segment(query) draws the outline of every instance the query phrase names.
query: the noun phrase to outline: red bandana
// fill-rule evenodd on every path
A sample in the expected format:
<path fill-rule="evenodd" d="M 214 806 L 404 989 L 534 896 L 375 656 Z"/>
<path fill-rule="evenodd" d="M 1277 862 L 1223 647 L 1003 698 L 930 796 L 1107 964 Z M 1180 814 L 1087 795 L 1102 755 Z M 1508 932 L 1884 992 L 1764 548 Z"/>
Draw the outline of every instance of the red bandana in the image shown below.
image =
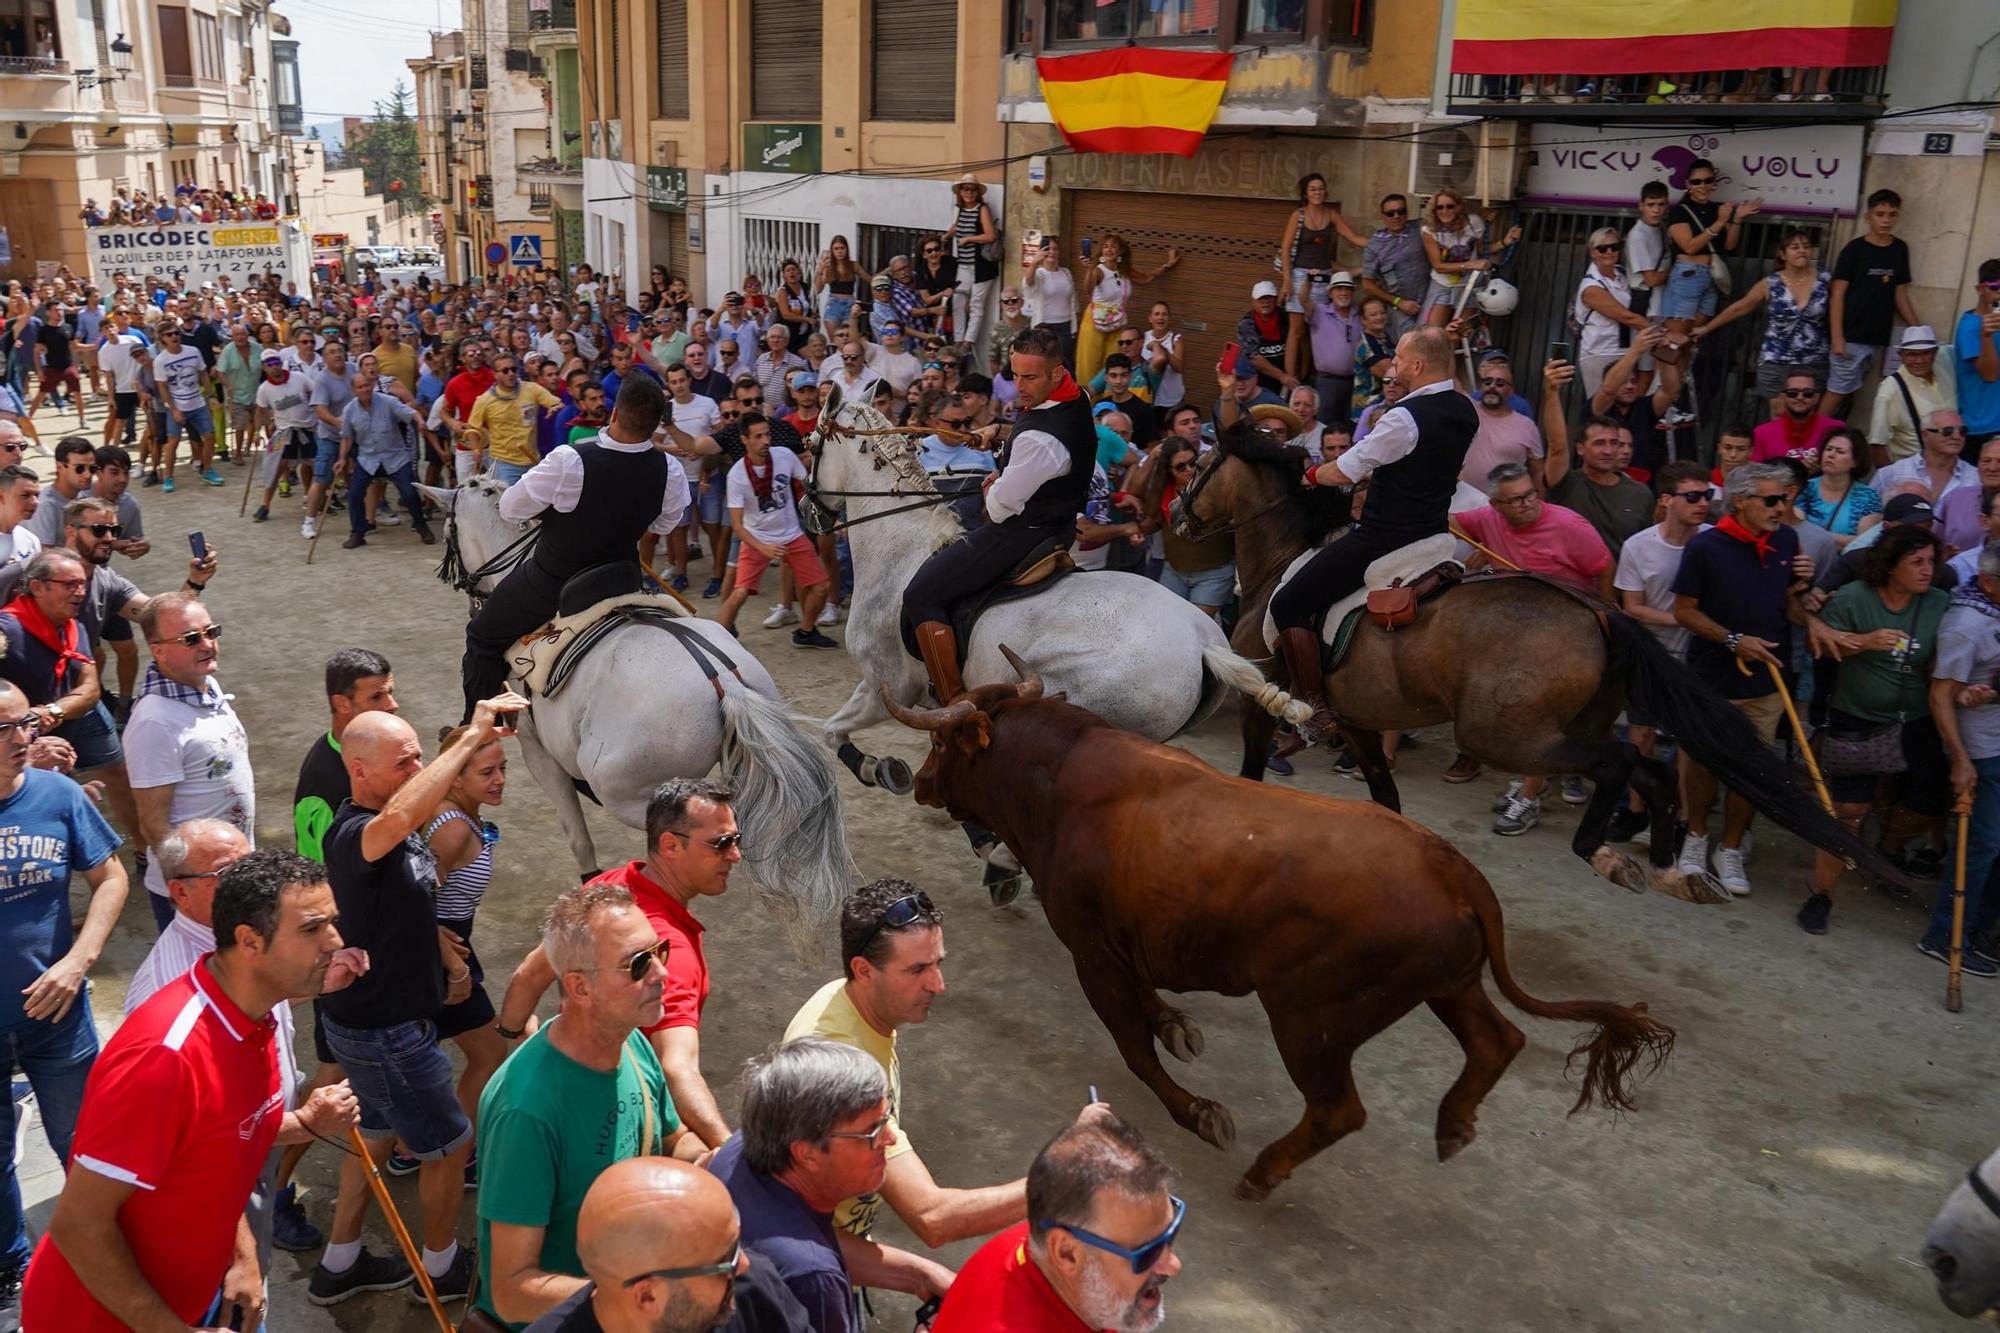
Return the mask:
<path fill-rule="evenodd" d="M 66 678 L 69 662 L 90 663 L 93 659 L 77 650 L 79 627 L 75 618 L 65 622 L 59 631 L 34 601 L 24 591 L 0 608 L 0 613 L 14 616 L 29 635 L 57 654 L 53 686 L 57 698 L 67 690 Z"/>
<path fill-rule="evenodd" d="M 1769 535 L 1753 533 L 1733 515 L 1726 515 L 1716 525 L 1717 529 L 1733 539 L 1752 545 L 1757 550 L 1760 566 L 1765 557 L 1774 554 Z"/>

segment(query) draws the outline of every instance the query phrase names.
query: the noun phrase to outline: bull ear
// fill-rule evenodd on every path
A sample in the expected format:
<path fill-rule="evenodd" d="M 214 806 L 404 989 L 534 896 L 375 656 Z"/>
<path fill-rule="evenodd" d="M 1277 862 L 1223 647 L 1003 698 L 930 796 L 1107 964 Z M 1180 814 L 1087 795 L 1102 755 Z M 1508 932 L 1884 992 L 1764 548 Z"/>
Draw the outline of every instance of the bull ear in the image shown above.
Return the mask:
<path fill-rule="evenodd" d="M 419 484 L 414 488 L 423 496 L 431 500 L 447 512 L 454 512 L 458 493 L 456 489 L 446 489 Z"/>

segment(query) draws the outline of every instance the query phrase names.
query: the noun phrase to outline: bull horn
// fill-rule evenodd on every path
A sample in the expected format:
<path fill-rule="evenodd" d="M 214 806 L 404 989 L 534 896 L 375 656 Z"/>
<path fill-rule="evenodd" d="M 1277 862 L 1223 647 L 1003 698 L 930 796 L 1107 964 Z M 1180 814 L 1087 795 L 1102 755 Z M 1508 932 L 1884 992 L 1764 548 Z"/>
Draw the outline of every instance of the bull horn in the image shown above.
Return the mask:
<path fill-rule="evenodd" d="M 930 732 L 939 732 L 958 725 L 979 711 L 976 703 L 969 697 L 962 698 L 942 708 L 926 709 L 906 708 L 897 702 L 885 684 L 881 688 L 881 696 L 891 715 L 902 724 L 913 729 Z"/>
<path fill-rule="evenodd" d="M 1041 677 L 1027 666 L 1024 661 L 1007 646 L 1003 644 L 998 649 L 1021 679 L 1016 688 L 1018 697 L 1025 701 L 1033 701 L 1041 698 L 1043 693 L 1043 682 Z"/>

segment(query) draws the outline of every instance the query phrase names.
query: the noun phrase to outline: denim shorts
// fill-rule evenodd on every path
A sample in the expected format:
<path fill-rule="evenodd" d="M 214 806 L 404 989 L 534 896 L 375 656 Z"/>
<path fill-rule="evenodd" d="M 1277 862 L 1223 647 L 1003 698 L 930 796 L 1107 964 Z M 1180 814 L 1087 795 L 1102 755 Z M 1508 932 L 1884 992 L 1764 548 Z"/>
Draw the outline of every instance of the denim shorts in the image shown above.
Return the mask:
<path fill-rule="evenodd" d="M 703 524 L 720 525 L 728 522 L 726 507 L 726 484 L 723 478 L 715 477 L 706 484 L 690 483 L 694 490 L 696 503 L 690 509 L 698 514 L 699 519 Z"/>
<path fill-rule="evenodd" d="M 360 1126 L 365 1136 L 379 1138 L 394 1132 L 406 1153 L 421 1160 L 435 1160 L 451 1155 L 471 1138 L 473 1130 L 458 1099 L 451 1061 L 440 1045 L 435 1025 L 429 1018 L 380 1029 L 356 1029 L 342 1026 L 321 1009 L 317 1019 L 360 1104 Z"/>
<path fill-rule="evenodd" d="M 1677 262 L 1672 267 L 1659 314 L 1666 319 L 1691 319 L 1716 314 L 1718 294 L 1708 265 Z"/>
<path fill-rule="evenodd" d="M 315 439 L 314 470 L 314 481 L 321 485 L 328 485 L 332 482 L 339 453 L 339 439 L 316 434 Z"/>
<path fill-rule="evenodd" d="M 505 486 L 511 486 L 532 470 L 532 465 L 518 464 L 496 459 L 491 461 L 491 474 Z"/>
<path fill-rule="evenodd" d="M 115 725 L 107 709 L 100 703 L 57 728 L 54 734 L 70 743 L 76 753 L 75 769 L 80 772 L 96 769 L 119 762 L 123 757 Z"/>
<path fill-rule="evenodd" d="M 168 440 L 179 438 L 184 432 L 195 438 L 212 437 L 215 433 L 214 417 L 205 401 L 200 407 L 181 410 L 182 420 L 176 420 L 172 412 L 166 414 Z"/>
<path fill-rule="evenodd" d="M 1893 368 L 1887 357 L 1887 347 L 1854 342 L 1849 340 L 1845 356 L 1830 353 L 1830 373 L 1824 382 L 1828 392 L 1838 395 L 1854 394 L 1863 386 L 1870 361 L 1879 361 L 1886 376 Z"/>
<path fill-rule="evenodd" d="M 1235 581 L 1235 568 L 1233 561 L 1211 569 L 1181 573 L 1168 564 L 1162 568 L 1158 581 L 1174 594 L 1199 606 L 1217 609 L 1225 605 L 1233 593 Z"/>
<path fill-rule="evenodd" d="M 849 322 L 855 301 L 851 296 L 843 296 L 827 292 L 822 297 L 822 308 L 821 317 L 824 321 L 838 325 L 844 325 Z"/>

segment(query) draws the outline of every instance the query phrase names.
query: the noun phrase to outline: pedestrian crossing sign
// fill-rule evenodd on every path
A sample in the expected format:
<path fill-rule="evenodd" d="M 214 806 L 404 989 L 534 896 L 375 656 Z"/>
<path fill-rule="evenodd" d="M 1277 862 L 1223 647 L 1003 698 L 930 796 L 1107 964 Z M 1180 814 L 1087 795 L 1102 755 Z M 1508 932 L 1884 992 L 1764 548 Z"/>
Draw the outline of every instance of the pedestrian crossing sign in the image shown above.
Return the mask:
<path fill-rule="evenodd" d="M 537 234 L 511 235 L 509 247 L 513 266 L 538 267 L 542 264 L 542 239 Z"/>

